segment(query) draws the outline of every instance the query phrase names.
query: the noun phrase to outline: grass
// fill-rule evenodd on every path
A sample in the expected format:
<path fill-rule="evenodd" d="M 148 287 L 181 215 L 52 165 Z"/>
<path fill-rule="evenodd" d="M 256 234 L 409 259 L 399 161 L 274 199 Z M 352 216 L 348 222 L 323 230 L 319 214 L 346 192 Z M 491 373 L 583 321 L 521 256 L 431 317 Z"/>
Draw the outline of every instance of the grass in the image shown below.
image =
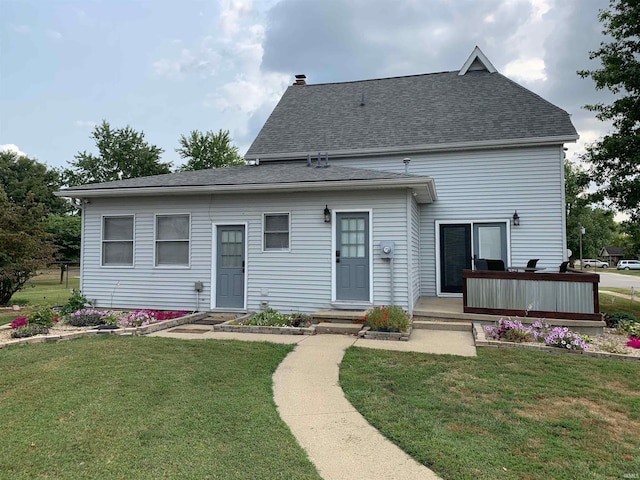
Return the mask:
<path fill-rule="evenodd" d="M 616 269 L 611 271 L 614 273 L 626 275 L 635 276 L 640 276 L 640 270 L 618 270 Z"/>
<path fill-rule="evenodd" d="M 638 318 L 640 318 L 640 298 L 636 297 L 634 301 L 627 299 L 606 294 L 601 291 L 599 294 L 599 298 L 600 312 L 610 314 L 621 312 L 631 313 Z"/>
<path fill-rule="evenodd" d="M 65 304 L 71 295 L 71 290 L 79 288 L 79 283 L 78 272 L 71 270 L 69 275 L 68 288 L 66 282 L 66 275 L 62 284 L 60 284 L 60 273 L 47 273 L 39 275 L 29 280 L 23 289 L 13 295 L 9 303 L 10 305 L 14 304 L 27 305 L 19 311 L 0 311 L 0 325 L 9 323 L 17 317 L 26 315 L 30 310 L 29 306 L 41 304 L 47 304 L 53 306 Z"/>
<path fill-rule="evenodd" d="M 631 296 L 631 289 L 622 288 L 614 287 L 600 287 L 599 290 L 602 291 L 607 291 L 619 293 Z M 636 293 L 634 289 L 634 294 L 634 295 L 639 292 L 637 292 Z"/>
<path fill-rule="evenodd" d="M 143 337 L 94 337 L 56 344 L 43 344 L 0 349 L 0 419 L 0 478 L 166 479 L 170 478 L 269 479 L 321 479 L 278 415 L 272 397 L 272 373 L 292 347 L 284 345 L 220 341 L 188 341 Z"/>
<path fill-rule="evenodd" d="M 640 473 L 640 399 L 639 364 L 635 362 L 506 349 L 480 348 L 475 358 L 383 351 L 352 347 L 347 350 L 340 369 L 340 383 L 348 399 L 369 422 L 418 461 L 432 469 L 444 479 L 591 479 L 619 478 Z"/>

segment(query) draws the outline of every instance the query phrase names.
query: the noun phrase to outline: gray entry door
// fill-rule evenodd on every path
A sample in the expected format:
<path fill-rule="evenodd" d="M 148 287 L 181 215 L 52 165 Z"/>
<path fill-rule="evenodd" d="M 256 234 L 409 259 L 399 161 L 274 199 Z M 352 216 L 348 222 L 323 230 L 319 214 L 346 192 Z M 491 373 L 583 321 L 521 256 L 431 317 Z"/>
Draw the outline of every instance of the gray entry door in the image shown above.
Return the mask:
<path fill-rule="evenodd" d="M 217 231 L 217 262 L 216 285 L 216 308 L 244 308 L 244 288 L 245 250 L 244 246 L 245 232 L 244 226 L 230 225 L 232 226 L 218 226 Z"/>
<path fill-rule="evenodd" d="M 369 286 L 369 254 L 369 214 L 365 212 L 358 212 L 354 213 L 336 213 L 336 300 L 351 301 L 369 301 L 370 297 Z"/>

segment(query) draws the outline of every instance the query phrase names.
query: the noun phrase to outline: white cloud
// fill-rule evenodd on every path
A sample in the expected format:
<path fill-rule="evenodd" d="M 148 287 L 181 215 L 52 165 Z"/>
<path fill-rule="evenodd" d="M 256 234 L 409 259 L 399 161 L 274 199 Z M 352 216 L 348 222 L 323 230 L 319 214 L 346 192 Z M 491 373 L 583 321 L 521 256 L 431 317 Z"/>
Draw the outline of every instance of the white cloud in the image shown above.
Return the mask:
<path fill-rule="evenodd" d="M 529 83 L 537 81 L 545 81 L 547 78 L 545 70 L 545 64 L 543 59 L 538 57 L 530 57 L 528 58 L 519 58 L 508 63 L 504 68 L 504 74 L 509 77 L 515 80 Z"/>
<path fill-rule="evenodd" d="M 20 156 L 26 156 L 27 154 L 21 151 L 17 145 L 13 144 L 4 144 L 0 145 L 0 152 L 13 152 Z"/>
<path fill-rule="evenodd" d="M 13 29 L 16 33 L 23 34 L 27 34 L 31 32 L 31 28 L 29 26 L 25 25 L 18 25 L 13 28 Z"/>
<path fill-rule="evenodd" d="M 92 129 L 96 127 L 97 126 L 97 122 L 92 121 L 88 120 L 78 120 L 76 121 L 75 122 L 75 126 L 81 128 L 88 129 Z"/>
<path fill-rule="evenodd" d="M 241 17 L 251 12 L 253 8 L 252 0 L 224 0 L 221 7 L 221 11 L 219 19 L 219 24 L 224 35 L 228 36 L 232 36 L 239 32 L 241 27 Z"/>
<path fill-rule="evenodd" d="M 48 37 L 55 40 L 59 40 L 63 38 L 63 36 L 60 32 L 53 30 L 47 30 L 47 32 L 46 32 Z"/>

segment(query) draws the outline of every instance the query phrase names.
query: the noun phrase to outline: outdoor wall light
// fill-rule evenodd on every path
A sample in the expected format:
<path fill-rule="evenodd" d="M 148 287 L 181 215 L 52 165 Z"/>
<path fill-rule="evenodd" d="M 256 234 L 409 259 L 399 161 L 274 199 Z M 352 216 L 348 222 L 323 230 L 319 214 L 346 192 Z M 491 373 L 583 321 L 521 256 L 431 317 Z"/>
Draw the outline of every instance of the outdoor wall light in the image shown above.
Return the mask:
<path fill-rule="evenodd" d="M 513 221 L 513 225 L 515 226 L 519 226 L 520 224 L 520 218 L 516 210 L 513 215 L 512 217 Z"/>
<path fill-rule="evenodd" d="M 328 205 L 326 205 L 324 211 L 324 222 L 326 223 L 330 223 L 331 221 L 331 212 L 328 208 Z"/>

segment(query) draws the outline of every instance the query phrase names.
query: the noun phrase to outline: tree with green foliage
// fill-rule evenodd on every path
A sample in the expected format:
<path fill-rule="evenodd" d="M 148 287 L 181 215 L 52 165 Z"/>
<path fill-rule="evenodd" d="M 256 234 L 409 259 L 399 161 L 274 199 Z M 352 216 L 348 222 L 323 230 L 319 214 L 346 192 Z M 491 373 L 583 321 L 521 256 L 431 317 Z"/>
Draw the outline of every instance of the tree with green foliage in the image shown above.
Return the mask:
<path fill-rule="evenodd" d="M 160 161 L 162 149 L 145 141 L 144 132 L 138 132 L 129 127 L 114 129 L 104 120 L 100 125 L 95 127 L 91 137 L 96 143 L 98 156 L 84 151 L 76 154 L 73 161 L 69 162 L 71 168 L 64 171 L 65 183 L 70 186 L 91 183 L 99 183 L 131 178 L 170 173 L 170 163 L 164 163 Z"/>
<path fill-rule="evenodd" d="M 586 109 L 597 113 L 596 117 L 601 121 L 612 121 L 613 131 L 587 147 L 583 159 L 592 165 L 590 172 L 591 179 L 598 185 L 600 198 L 609 200 L 615 208 L 627 213 L 636 221 L 640 220 L 640 2 L 636 0 L 610 0 L 609 8 L 600 11 L 599 18 L 604 26 L 603 33 L 608 39 L 600 43 L 600 48 L 589 53 L 590 59 L 599 59 L 603 67 L 595 70 L 582 70 L 577 73 L 584 78 L 591 77 L 595 82 L 596 90 L 607 89 L 613 93 L 615 99 L 609 106 L 602 103 L 584 106 Z"/>
<path fill-rule="evenodd" d="M 580 233 L 581 227 L 585 227 L 585 233 L 582 237 L 582 244 L 583 258 L 596 258 L 603 246 L 612 244 L 611 242 L 615 237 L 619 228 L 614 220 L 614 212 L 598 207 L 593 206 L 590 196 L 587 191 L 590 182 L 588 173 L 566 160 L 564 165 L 565 177 L 566 230 L 567 238 L 567 246 L 572 252 L 572 259 L 579 258 Z"/>
<path fill-rule="evenodd" d="M 60 188 L 61 182 L 59 173 L 36 160 L 12 151 L 1 151 L 0 156 L 0 185 L 5 192 L 9 201 L 15 204 L 24 205 L 30 194 L 34 201 L 45 206 L 48 212 L 61 214 L 71 209 L 70 204 L 63 199 L 54 196 L 53 192 Z"/>
<path fill-rule="evenodd" d="M 57 250 L 57 260 L 77 263 L 80 257 L 81 231 L 81 217 L 76 215 L 49 215 L 46 220 L 46 230 L 52 237 Z"/>
<path fill-rule="evenodd" d="M 190 132 L 189 136 L 182 135 L 180 139 L 181 148 L 175 149 L 183 159 L 187 159 L 187 163 L 178 169 L 178 171 L 190 171 L 224 167 L 231 166 L 243 165 L 244 161 L 238 152 L 238 148 L 232 144 L 232 141 L 228 130 L 221 130 L 217 133 L 210 131 L 203 133 L 197 130 Z"/>
<path fill-rule="evenodd" d="M 27 194 L 23 203 L 19 204 L 10 202 L 2 186 L 0 186 L 0 305 L 6 305 L 13 294 L 22 288 L 28 280 L 36 274 L 37 270 L 54 261 L 54 255 L 55 249 L 51 241 L 49 234 L 45 231 L 44 222 L 46 211 L 44 204 L 36 202 L 33 194 Z"/>

